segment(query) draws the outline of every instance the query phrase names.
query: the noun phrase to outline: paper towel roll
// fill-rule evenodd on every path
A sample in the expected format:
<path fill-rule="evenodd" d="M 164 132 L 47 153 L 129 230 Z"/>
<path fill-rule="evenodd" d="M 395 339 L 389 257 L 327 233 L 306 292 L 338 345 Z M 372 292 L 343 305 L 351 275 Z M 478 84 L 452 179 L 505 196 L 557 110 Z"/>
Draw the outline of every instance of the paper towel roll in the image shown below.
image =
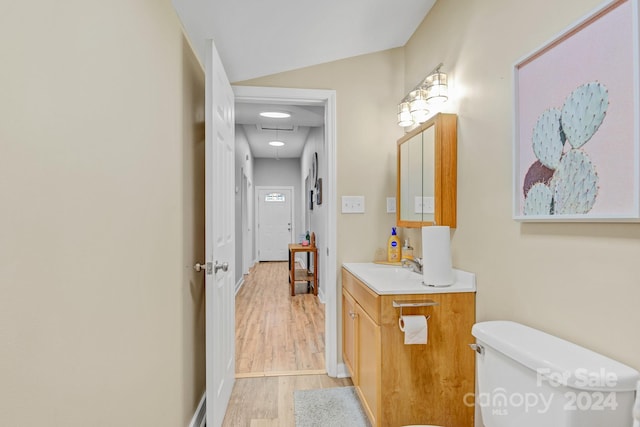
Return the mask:
<path fill-rule="evenodd" d="M 447 226 L 427 226 L 422 228 L 422 244 L 423 266 L 423 281 L 426 285 L 439 287 L 452 285 L 454 281 L 454 276 L 452 266 L 450 244 L 450 228 Z"/>
<path fill-rule="evenodd" d="M 405 315 L 399 318 L 399 324 L 400 330 L 404 332 L 404 344 L 427 344 L 428 332 L 427 320 L 425 316 L 421 315 Z"/>

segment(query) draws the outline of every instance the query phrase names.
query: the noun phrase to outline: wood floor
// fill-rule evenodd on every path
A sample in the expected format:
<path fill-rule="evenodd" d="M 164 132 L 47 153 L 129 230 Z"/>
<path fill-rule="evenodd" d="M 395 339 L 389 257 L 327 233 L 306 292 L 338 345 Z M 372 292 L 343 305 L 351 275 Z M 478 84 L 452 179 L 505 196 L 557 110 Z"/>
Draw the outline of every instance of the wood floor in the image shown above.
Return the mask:
<path fill-rule="evenodd" d="M 301 390 L 347 386 L 353 385 L 349 378 L 339 379 L 331 378 L 325 375 L 306 375 L 250 378 L 237 379 L 231 397 L 222 427 L 291 427 L 295 426 L 294 413 L 294 402 L 293 391 Z"/>
<path fill-rule="evenodd" d="M 326 388 L 352 385 L 351 380 L 330 378 L 325 374 L 324 307 L 313 294 L 306 294 L 306 283 L 296 284 L 296 296 L 290 297 L 289 290 L 287 262 L 262 262 L 254 267 L 236 297 L 236 381 L 223 423 L 223 427 L 281 427 L 294 426 L 293 391 L 300 390 Z"/>
<path fill-rule="evenodd" d="M 324 372 L 325 360 L 324 305 L 311 293 L 306 293 L 307 284 L 303 282 L 296 284 L 296 295 L 291 297 L 288 279 L 288 262 L 263 262 L 256 265 L 246 277 L 245 282 L 236 297 L 236 378 L 269 375 L 277 375 L 303 371 L 310 373 Z"/>

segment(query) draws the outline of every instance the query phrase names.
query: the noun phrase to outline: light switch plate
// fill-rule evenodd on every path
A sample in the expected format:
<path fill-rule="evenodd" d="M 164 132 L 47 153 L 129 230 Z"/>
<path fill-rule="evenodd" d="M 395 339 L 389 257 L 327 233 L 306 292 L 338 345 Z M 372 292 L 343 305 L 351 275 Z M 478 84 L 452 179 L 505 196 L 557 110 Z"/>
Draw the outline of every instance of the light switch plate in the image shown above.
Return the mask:
<path fill-rule="evenodd" d="M 365 200 L 364 196 L 342 196 L 342 213 L 365 213 Z"/>
<path fill-rule="evenodd" d="M 387 213 L 395 213 L 396 211 L 396 198 L 394 197 L 387 197 L 386 199 Z"/>

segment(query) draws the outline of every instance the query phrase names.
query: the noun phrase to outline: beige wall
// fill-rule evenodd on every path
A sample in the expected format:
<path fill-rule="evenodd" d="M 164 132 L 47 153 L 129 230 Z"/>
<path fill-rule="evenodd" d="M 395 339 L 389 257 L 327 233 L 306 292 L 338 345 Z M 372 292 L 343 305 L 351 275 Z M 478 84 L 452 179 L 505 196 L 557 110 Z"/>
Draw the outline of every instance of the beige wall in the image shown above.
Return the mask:
<path fill-rule="evenodd" d="M 202 277 L 192 277 L 190 265 L 203 252 L 201 191 L 202 169 L 203 74 L 183 38 L 181 27 L 168 0 L 69 1 L 63 4 L 43 1 L 14 3 L 4 8 L 0 18 L 0 50 L 3 56 L 0 71 L 0 341 L 0 423 L 4 425 L 37 426 L 186 426 L 204 389 Z"/>
<path fill-rule="evenodd" d="M 513 85 L 512 68 L 514 63 L 537 48 L 601 4 L 600 0 L 539 1 L 535 2 L 446 0 L 439 2 L 405 48 L 407 81 L 426 72 L 430 64 L 445 63 L 462 95 L 456 102 L 459 116 L 458 199 L 458 227 L 453 236 L 453 261 L 456 266 L 476 273 L 478 282 L 477 306 L 478 320 L 513 319 L 573 341 L 640 369 L 640 310 L 636 307 L 640 297 L 640 224 L 518 223 L 511 219 Z"/>
<path fill-rule="evenodd" d="M 476 273 L 478 286 L 477 303 L 478 320 L 509 319 L 522 322 L 576 342 L 640 369 L 640 311 L 637 306 L 640 296 L 640 228 L 638 224 L 520 223 L 511 220 L 512 122 L 512 66 L 519 59 L 532 51 L 600 4 L 599 0 L 542 1 L 530 3 L 507 0 L 448 0 L 439 2 L 404 48 L 317 66 L 252 81 L 255 85 L 336 89 L 338 100 L 338 195 L 362 194 L 366 196 L 367 214 L 358 216 L 338 214 L 338 262 L 371 260 L 373 248 L 383 246 L 393 221 L 384 211 L 383 199 L 394 192 L 395 174 L 395 140 L 402 132 L 394 129 L 395 107 L 400 97 L 441 61 L 451 76 L 459 98 L 452 98 L 446 109 L 459 115 L 458 192 L 458 227 L 453 234 L 453 259 L 455 267 Z M 419 233 L 405 231 L 415 243 Z"/>

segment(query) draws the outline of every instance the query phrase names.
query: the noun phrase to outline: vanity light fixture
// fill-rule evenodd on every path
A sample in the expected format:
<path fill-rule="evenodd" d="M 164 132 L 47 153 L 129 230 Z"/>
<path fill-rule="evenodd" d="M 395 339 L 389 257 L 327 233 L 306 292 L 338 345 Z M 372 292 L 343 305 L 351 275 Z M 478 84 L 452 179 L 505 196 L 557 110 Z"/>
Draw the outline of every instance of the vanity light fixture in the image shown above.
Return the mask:
<path fill-rule="evenodd" d="M 426 121 L 428 117 L 429 113 L 427 106 L 427 92 L 424 88 L 419 88 L 412 91 L 409 95 L 410 102 L 409 102 L 412 121 L 416 123 L 422 123 Z"/>
<path fill-rule="evenodd" d="M 398 106 L 398 125 L 406 127 L 425 122 L 429 116 L 428 106 L 440 104 L 448 100 L 448 93 L 447 74 L 440 71 L 443 65 L 441 62 L 429 75 L 408 93 L 401 101 Z"/>
<path fill-rule="evenodd" d="M 440 66 L 436 70 L 426 78 L 427 94 L 427 103 L 431 105 L 445 103 L 448 99 L 448 93 L 447 74 L 440 71 Z"/>
<path fill-rule="evenodd" d="M 398 106 L 398 125 L 404 127 L 413 125 L 413 120 L 411 114 L 410 105 L 408 101 L 403 100 Z"/>

